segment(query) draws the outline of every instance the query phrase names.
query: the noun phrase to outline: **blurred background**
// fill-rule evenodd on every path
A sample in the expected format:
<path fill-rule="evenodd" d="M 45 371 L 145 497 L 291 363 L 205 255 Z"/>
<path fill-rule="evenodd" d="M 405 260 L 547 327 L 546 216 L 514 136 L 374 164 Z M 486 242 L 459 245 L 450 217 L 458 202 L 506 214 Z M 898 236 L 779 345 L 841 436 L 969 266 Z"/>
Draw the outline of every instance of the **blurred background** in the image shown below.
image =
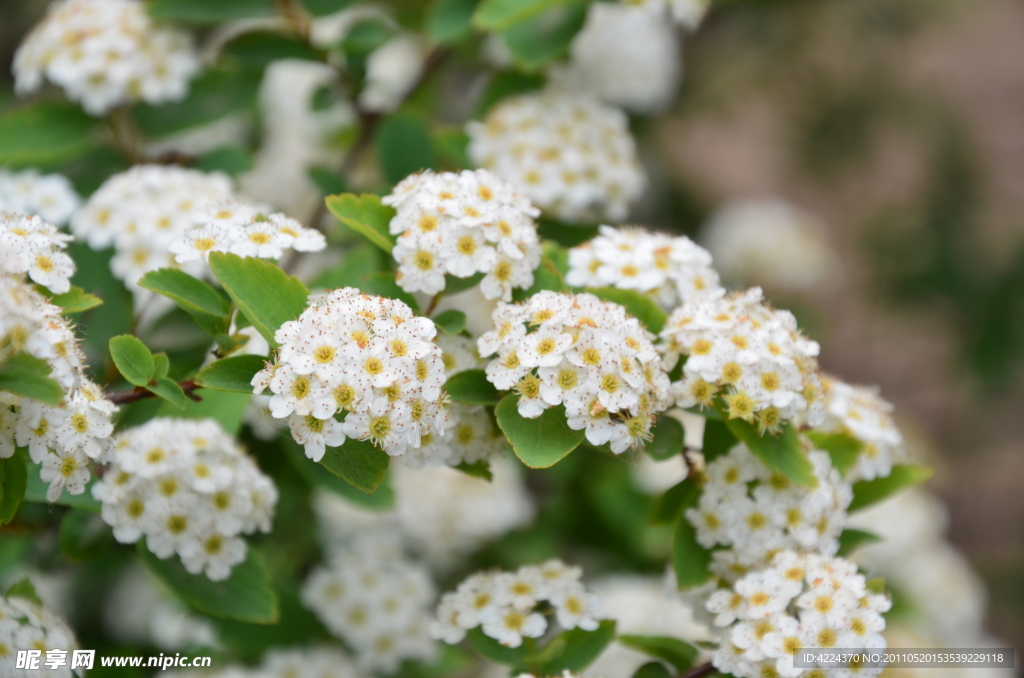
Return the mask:
<path fill-rule="evenodd" d="M 634 216 L 637 221 L 709 242 L 708 219 L 716 210 L 735 201 L 780 199 L 804 213 L 825 246 L 811 283 L 802 285 L 742 261 L 735 268 L 736 282 L 762 284 L 777 306 L 792 309 L 823 347 L 822 367 L 852 383 L 879 384 L 917 455 L 939 469 L 930 486 L 948 505 L 950 538 L 986 580 L 990 597 L 989 630 L 1017 647 L 1024 647 L 1024 394 L 1024 5 L 1018 0 L 980 0 L 968 3 L 945 0 L 753 0 L 720 3 L 684 45 L 684 80 L 679 99 L 667 115 L 635 122 L 643 160 L 652 176 L 652 189 Z M 0 9 L 0 110 L 11 104 L 10 60 L 19 40 L 47 6 L 45 0 L 3 0 Z"/>

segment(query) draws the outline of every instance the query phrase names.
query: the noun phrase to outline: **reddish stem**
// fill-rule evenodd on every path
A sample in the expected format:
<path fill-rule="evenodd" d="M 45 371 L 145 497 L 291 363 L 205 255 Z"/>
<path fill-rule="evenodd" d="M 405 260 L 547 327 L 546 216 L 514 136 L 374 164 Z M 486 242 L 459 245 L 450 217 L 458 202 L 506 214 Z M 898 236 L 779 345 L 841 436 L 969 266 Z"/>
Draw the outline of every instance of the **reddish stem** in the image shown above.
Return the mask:
<path fill-rule="evenodd" d="M 154 393 L 141 387 L 136 387 L 132 390 L 128 391 L 123 391 L 109 392 L 105 394 L 107 399 L 111 402 L 117 405 L 127 404 L 151 398 L 156 397 Z M 194 381 L 190 379 L 179 383 L 186 396 L 195 402 L 199 402 L 203 399 L 193 392 L 202 387 Z"/>

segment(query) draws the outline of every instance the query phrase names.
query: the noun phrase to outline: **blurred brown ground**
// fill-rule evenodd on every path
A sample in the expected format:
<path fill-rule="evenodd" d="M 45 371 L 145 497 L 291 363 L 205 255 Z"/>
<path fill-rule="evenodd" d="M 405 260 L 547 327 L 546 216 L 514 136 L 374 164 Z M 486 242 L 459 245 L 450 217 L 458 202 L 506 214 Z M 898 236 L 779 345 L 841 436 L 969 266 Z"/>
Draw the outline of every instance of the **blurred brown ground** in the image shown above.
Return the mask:
<path fill-rule="evenodd" d="M 865 244 L 890 215 L 916 214 L 928 189 L 936 150 L 951 129 L 962 135 L 976 182 L 975 208 L 967 234 L 976 249 L 963 252 L 982 277 L 1003 270 L 1024 243 L 1024 4 L 1017 0 L 987 0 L 969 3 L 898 1 L 836 2 L 794 2 L 753 9 L 722 8 L 687 45 L 684 96 L 679 110 L 661 123 L 656 135 L 667 150 L 666 166 L 700 203 L 712 206 L 727 199 L 773 195 L 785 198 L 821 217 L 842 264 L 838 283 L 809 300 L 822 325 L 815 334 L 823 343 L 822 366 L 848 381 L 880 385 L 884 396 L 895 404 L 901 425 L 934 451 L 939 474 L 931 484 L 951 508 L 951 538 L 987 578 L 992 595 L 991 629 L 1018 647 L 1024 647 L 1024 384 L 1019 366 L 994 393 L 964 368 L 962 315 L 941 300 L 914 304 L 892 304 L 878 288 L 879 264 Z"/>

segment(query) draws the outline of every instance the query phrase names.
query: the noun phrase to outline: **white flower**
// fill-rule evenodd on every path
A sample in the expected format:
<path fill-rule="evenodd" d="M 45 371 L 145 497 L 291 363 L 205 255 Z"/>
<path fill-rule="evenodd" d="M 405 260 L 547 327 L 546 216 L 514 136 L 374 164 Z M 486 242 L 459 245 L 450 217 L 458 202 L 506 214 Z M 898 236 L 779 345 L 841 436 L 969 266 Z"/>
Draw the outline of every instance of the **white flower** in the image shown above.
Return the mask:
<path fill-rule="evenodd" d="M 566 276 L 566 283 L 578 287 L 612 286 L 644 292 L 666 308 L 673 308 L 682 301 L 689 301 L 706 292 L 720 289 L 718 274 L 712 267 L 711 255 L 684 236 L 675 236 L 649 231 L 636 227 L 613 228 L 601 225 L 598 237 L 569 250 L 569 270 Z"/>
<path fill-rule="evenodd" d="M 11 594 L 6 597 L 0 596 L 0 675 L 7 676 L 40 675 L 50 678 L 71 678 L 78 671 L 72 672 L 70 662 L 52 669 L 46 667 L 47 650 L 66 650 L 69 661 L 72 652 L 79 647 L 73 633 L 64 621 L 42 604 L 16 594 Z M 43 650 L 39 668 L 33 671 L 15 667 L 19 653 L 29 650 Z"/>
<path fill-rule="evenodd" d="M 80 199 L 69 180 L 60 174 L 50 174 L 44 175 L 33 169 L 27 169 L 16 173 L 0 167 L 0 211 L 41 217 L 44 221 L 55 224 L 65 224 L 79 206 Z"/>
<path fill-rule="evenodd" d="M 524 638 L 537 638 L 543 635 L 547 628 L 547 623 L 543 616 L 537 613 L 525 613 L 513 608 L 499 608 L 488 612 L 483 617 L 482 629 L 485 634 L 493 638 L 506 647 L 515 648 L 521 646 Z"/>
<path fill-rule="evenodd" d="M 278 494 L 273 484 L 216 421 L 156 418 L 141 426 L 126 430 L 115 438 L 112 465 L 93 489 L 93 496 L 102 503 L 102 519 L 113 527 L 115 538 L 121 543 L 132 543 L 145 534 L 147 546 L 161 559 L 177 554 L 188 571 L 194 574 L 202 572 L 213 581 L 227 580 L 233 567 L 246 559 L 246 543 L 239 536 L 257 531 L 268 532 Z"/>
<path fill-rule="evenodd" d="M 40 474 L 42 481 L 50 483 L 46 495 L 48 501 L 53 502 L 59 498 L 62 492 L 66 488 L 70 494 L 81 494 L 90 477 L 89 468 L 89 458 L 79 449 L 60 449 L 48 455 L 43 460 Z"/>
<path fill-rule="evenodd" d="M 471 122 L 467 128 L 470 139 L 468 153 L 473 162 L 517 186 L 533 203 L 556 218 L 568 222 L 607 220 L 619 221 L 625 218 L 630 204 L 636 201 L 645 188 L 646 178 L 636 157 L 635 144 L 628 130 L 628 121 L 624 113 L 582 96 L 549 91 L 538 94 L 527 94 L 505 99 L 489 111 L 483 122 Z"/>
<path fill-rule="evenodd" d="M 485 170 L 467 171 L 457 173 L 434 173 L 429 171 L 407 177 L 381 202 L 395 207 L 396 213 L 390 224 L 391 233 L 399 236 L 393 254 L 400 265 L 397 278 L 399 285 L 407 291 L 435 294 L 445 289 L 444 273 L 466 279 L 477 273 L 486 273 L 487 284 L 480 288 L 486 298 L 510 300 L 513 287 L 524 288 L 533 284 L 533 270 L 540 264 L 541 248 L 534 218 L 540 213 L 528 199 L 517 193 L 511 184 Z"/>
<path fill-rule="evenodd" d="M 5 254 L 0 260 L 0 273 L 13 274 L 26 274 L 35 282 L 47 287 L 53 292 L 58 294 L 66 292 L 71 288 L 69 279 L 75 270 L 73 261 L 63 250 L 70 237 L 58 231 L 56 227 L 37 216 L 26 216 L 0 211 L 0 248 Z"/>
<path fill-rule="evenodd" d="M 606 103 L 640 113 L 662 112 L 675 98 L 681 76 L 682 58 L 678 39 L 672 26 L 660 17 L 639 7 L 608 3 L 590 4 L 585 24 L 571 44 L 568 62 L 550 69 L 549 76 L 557 89 L 591 95 Z"/>
<path fill-rule="evenodd" d="M 850 435 L 862 444 L 856 463 L 849 473 L 850 480 L 869 480 L 890 475 L 894 463 L 906 460 L 908 456 L 902 436 L 893 419 L 893 406 L 881 398 L 877 388 L 850 385 L 831 377 L 823 375 L 822 379 L 827 417 L 819 428 L 828 432 L 838 431 Z"/>
<path fill-rule="evenodd" d="M 497 353 L 485 370 L 488 380 L 499 389 L 514 389 L 518 395 L 518 406 L 521 417 L 536 418 L 550 407 L 564 404 L 569 426 L 576 430 L 585 430 L 587 439 L 596 446 L 612 441 L 611 450 L 617 454 L 648 439 L 655 416 L 666 408 L 668 378 L 647 331 L 619 305 L 602 301 L 590 294 L 568 295 L 543 290 L 521 304 L 499 304 L 492 317 L 495 329 L 478 339 L 479 352 L 485 357 Z"/>
<path fill-rule="evenodd" d="M 18 93 L 28 93 L 41 88 L 44 77 L 63 88 L 68 98 L 81 102 L 86 111 L 94 115 L 102 115 L 116 106 L 140 100 L 153 104 L 182 99 L 187 92 L 188 82 L 199 69 L 199 62 L 188 35 L 179 31 L 156 26 L 146 14 L 144 3 L 133 0 L 62 0 L 50 5 L 42 21 L 24 40 L 15 55 L 13 68 Z"/>
<path fill-rule="evenodd" d="M 268 387 L 273 394 L 267 404 L 275 418 L 293 417 L 290 421 L 293 438 L 306 447 L 307 455 L 317 460 L 323 457 L 325 446 L 339 446 L 347 437 L 372 441 L 394 457 L 421 446 L 424 436 L 443 436 L 445 420 L 444 367 L 439 347 L 433 342 L 437 330 L 429 319 L 415 317 L 410 308 L 400 301 L 365 295 L 352 288 L 343 288 L 310 298 L 309 305 L 296 320 L 283 323 L 274 337 L 280 345 L 276 360 L 252 379 L 256 394 Z M 345 418 L 339 422 L 333 418 L 339 414 Z"/>

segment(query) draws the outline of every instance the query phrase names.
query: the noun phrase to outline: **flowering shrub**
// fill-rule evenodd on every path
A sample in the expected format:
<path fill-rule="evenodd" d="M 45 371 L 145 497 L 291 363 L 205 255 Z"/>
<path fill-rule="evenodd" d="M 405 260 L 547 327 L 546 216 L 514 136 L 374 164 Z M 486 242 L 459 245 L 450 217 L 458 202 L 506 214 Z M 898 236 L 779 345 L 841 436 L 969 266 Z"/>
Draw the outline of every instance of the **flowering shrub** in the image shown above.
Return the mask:
<path fill-rule="evenodd" d="M 830 257 L 800 214 L 771 202 L 726 210 L 710 221 L 710 252 L 685 236 L 654 193 L 665 190 L 650 157 L 650 117 L 672 106 L 681 83 L 681 40 L 709 9 L 704 0 L 369 3 L 334 0 L 57 0 L 24 37 L 12 63 L 18 104 L 0 115 L 0 508 L 0 677 L 17 674 L 17 650 L 74 648 L 73 627 L 103 652 L 116 647 L 179 653 L 215 646 L 218 676 L 491 676 L 582 676 L 593 666 L 613 676 L 822 676 L 793 665 L 797 648 L 885 647 L 891 590 L 857 569 L 858 561 L 927 598 L 930 590 L 898 567 L 899 553 L 858 559 L 888 520 L 856 523 L 856 513 L 926 478 L 878 391 L 822 374 L 817 359 L 829 351 L 757 288 L 727 289 L 734 281 L 798 291 L 825 279 Z M 933 523 L 927 547 L 952 581 L 958 569 Z M 954 627 L 980 630 L 980 613 L 965 603 Z M 9 570 L 37 579 L 7 588 Z M 88 585 L 46 586 L 64 574 Z M 628 223 L 649 216 L 658 229 Z"/>

